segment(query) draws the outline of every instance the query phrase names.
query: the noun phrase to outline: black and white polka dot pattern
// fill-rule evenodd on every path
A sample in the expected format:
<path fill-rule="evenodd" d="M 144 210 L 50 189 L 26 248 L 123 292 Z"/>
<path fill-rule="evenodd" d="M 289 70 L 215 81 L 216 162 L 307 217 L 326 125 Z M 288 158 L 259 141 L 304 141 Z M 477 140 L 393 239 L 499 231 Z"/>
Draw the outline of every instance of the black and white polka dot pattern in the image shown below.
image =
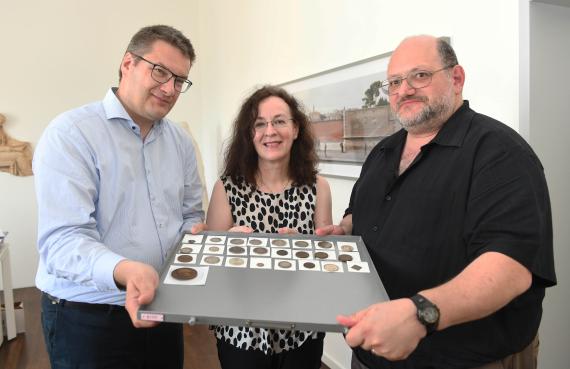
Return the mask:
<path fill-rule="evenodd" d="M 278 194 L 265 193 L 255 189 L 244 181 L 235 184 L 230 177 L 221 177 L 231 207 L 234 224 L 240 226 L 250 226 L 254 232 L 265 233 L 277 233 L 278 228 L 285 227 L 292 228 L 303 234 L 310 234 L 314 232 L 314 215 L 316 199 L 316 185 L 308 186 L 291 187 Z M 300 347 L 314 332 L 228 326 L 218 326 L 215 330 L 216 337 L 242 349 L 253 349 L 260 350 L 267 354 L 275 353 Z"/>

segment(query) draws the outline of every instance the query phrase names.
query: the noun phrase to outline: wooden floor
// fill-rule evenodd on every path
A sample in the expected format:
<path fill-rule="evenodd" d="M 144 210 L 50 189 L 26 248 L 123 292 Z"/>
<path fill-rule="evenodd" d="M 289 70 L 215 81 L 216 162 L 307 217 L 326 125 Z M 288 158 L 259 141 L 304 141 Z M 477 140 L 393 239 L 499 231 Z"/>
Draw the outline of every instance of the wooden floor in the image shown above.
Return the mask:
<path fill-rule="evenodd" d="M 50 369 L 49 362 L 43 339 L 40 316 L 40 291 L 33 287 L 14 290 L 14 301 L 24 301 L 26 333 L 19 334 L 16 338 L 10 341 L 5 340 L 0 349 L 0 369 Z M 220 365 L 217 356 L 214 336 L 207 326 L 193 326 L 185 325 L 184 330 L 185 354 L 184 369 L 219 369 Z M 321 369 L 329 369 L 323 363 Z"/>

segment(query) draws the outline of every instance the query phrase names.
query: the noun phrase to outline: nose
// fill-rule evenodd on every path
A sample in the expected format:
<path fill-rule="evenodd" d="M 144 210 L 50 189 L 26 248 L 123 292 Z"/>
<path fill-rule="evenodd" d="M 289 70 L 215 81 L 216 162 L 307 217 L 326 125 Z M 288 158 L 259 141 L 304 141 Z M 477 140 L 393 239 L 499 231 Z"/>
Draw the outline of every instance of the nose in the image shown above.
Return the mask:
<path fill-rule="evenodd" d="M 173 96 L 176 92 L 176 91 L 174 87 L 175 83 L 175 79 L 176 78 L 172 77 L 167 81 L 165 82 L 160 85 L 160 90 L 167 96 Z"/>
<path fill-rule="evenodd" d="M 402 80 L 402 83 L 398 92 L 399 95 L 413 95 L 415 92 L 415 88 L 411 86 L 408 82 L 407 78 Z"/>
<path fill-rule="evenodd" d="M 276 130 L 271 121 L 269 121 L 265 130 L 265 135 L 271 135 L 276 133 Z"/>

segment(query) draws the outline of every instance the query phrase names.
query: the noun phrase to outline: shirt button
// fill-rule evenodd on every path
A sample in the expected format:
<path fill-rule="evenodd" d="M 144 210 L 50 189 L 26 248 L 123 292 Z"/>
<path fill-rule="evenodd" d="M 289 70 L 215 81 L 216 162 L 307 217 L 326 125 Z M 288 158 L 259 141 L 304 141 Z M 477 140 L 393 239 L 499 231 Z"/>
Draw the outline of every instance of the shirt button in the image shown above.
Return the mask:
<path fill-rule="evenodd" d="M 378 231 L 378 226 L 373 226 L 372 229 L 375 233 L 376 232 Z"/>
<path fill-rule="evenodd" d="M 385 198 L 386 201 L 390 201 L 392 199 L 390 195 L 386 195 Z"/>

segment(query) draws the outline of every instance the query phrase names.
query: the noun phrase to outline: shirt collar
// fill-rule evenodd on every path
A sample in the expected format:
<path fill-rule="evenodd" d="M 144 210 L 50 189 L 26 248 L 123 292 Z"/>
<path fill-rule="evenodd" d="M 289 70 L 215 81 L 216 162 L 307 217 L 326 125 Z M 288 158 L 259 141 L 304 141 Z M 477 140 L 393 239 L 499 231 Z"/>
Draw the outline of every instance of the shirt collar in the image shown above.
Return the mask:
<path fill-rule="evenodd" d="M 468 100 L 464 100 L 463 103 L 457 111 L 456 110 L 443 126 L 436 136 L 430 143 L 431 144 L 435 143 L 444 146 L 454 146 L 459 147 L 461 146 L 469 128 L 469 124 L 468 123 L 475 112 L 469 108 L 469 104 Z M 400 146 L 407 136 L 407 132 L 404 128 L 380 142 L 380 150 L 390 150 L 395 149 Z"/>
<path fill-rule="evenodd" d="M 132 119 L 128 113 L 125 109 L 123 105 L 116 95 L 118 88 L 116 87 L 111 87 L 108 91 L 103 100 L 103 105 L 107 120 L 111 121 L 118 118 L 122 121 L 126 121 L 131 127 L 135 127 L 137 132 L 139 131 L 139 127 Z M 163 119 L 159 119 L 161 120 L 156 121 L 153 128 L 158 133 L 162 131 L 163 127 Z"/>
<path fill-rule="evenodd" d="M 116 95 L 117 88 L 110 88 L 107 93 L 103 101 L 103 106 L 105 111 L 106 117 L 109 120 L 116 118 L 132 121 L 131 117 L 129 115 L 120 101 Z"/>
<path fill-rule="evenodd" d="M 461 147 L 470 125 L 470 122 L 475 112 L 469 108 L 469 104 L 468 100 L 464 100 L 462 105 L 452 115 L 443 126 L 436 136 L 431 142 L 437 144 L 444 146 L 450 146 Z"/>

